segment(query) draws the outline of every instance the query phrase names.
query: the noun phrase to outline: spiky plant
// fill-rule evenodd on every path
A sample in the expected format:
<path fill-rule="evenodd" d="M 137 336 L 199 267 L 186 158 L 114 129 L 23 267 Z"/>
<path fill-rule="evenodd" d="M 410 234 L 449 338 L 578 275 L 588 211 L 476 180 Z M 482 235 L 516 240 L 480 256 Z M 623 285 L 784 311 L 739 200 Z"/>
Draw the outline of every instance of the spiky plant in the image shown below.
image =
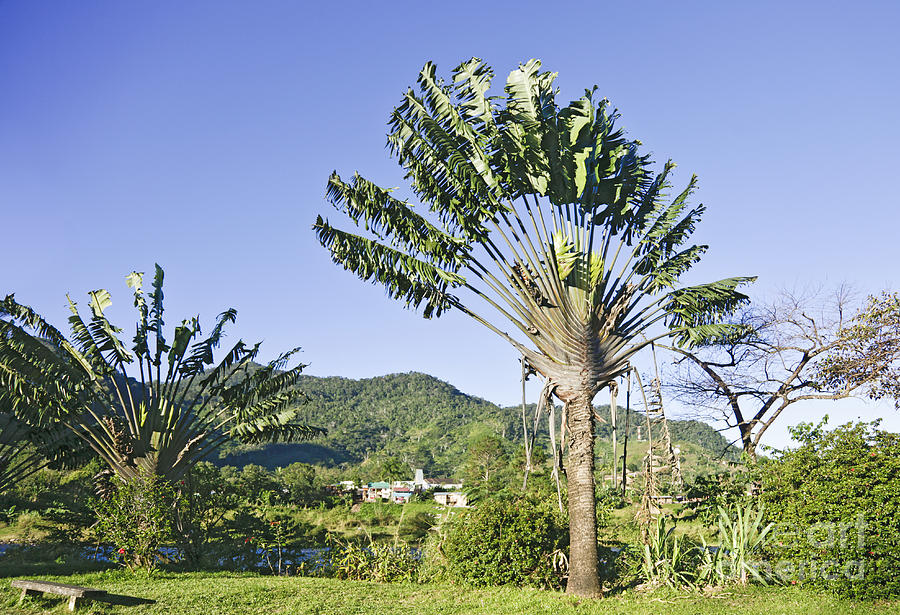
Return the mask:
<path fill-rule="evenodd" d="M 691 345 L 738 333 L 722 320 L 747 298 L 735 289 L 752 278 L 736 277 L 696 286 L 677 287 L 679 278 L 707 251 L 703 245 L 684 246 L 705 208 L 688 206 L 695 178 L 673 199 L 667 198 L 672 162 L 654 175 L 649 157 L 638 153 L 639 141 L 627 140 L 606 100 L 595 101 L 593 90 L 562 108 L 556 104 L 555 73 L 542 72 L 535 59 L 510 72 L 503 97 L 487 95 L 494 72 L 481 61 L 474 58 L 456 67 L 450 84 L 437 78 L 434 65 L 428 62 L 418 77 L 419 92 L 409 90 L 391 116 L 388 142 L 425 211 L 356 174 L 348 182 L 335 173 L 328 180 L 327 199 L 366 232 L 355 234 L 340 230 L 319 215 L 313 228 L 335 262 L 364 279 L 384 285 L 391 296 L 423 311 L 425 317 L 439 316 L 448 309 L 458 309 L 510 342 L 549 383 L 554 395 L 563 402 L 569 434 L 567 472 L 571 540 L 569 593 L 599 595 L 594 489 L 594 415 L 591 400 L 625 370 L 634 354 L 659 336 L 671 336 L 680 344 Z M 480 299 L 519 331 L 512 336 L 476 309 Z"/>
<path fill-rule="evenodd" d="M 67 338 L 30 307 L 20 304 L 10 294 L 0 304 L 0 386 L 12 412 L 38 416 L 42 421 L 62 424 L 83 440 L 123 481 L 150 474 L 174 481 L 231 438 L 250 443 L 309 438 L 322 430 L 295 422 L 302 396 L 295 386 L 304 365 L 285 369 L 297 349 L 285 353 L 264 366 L 255 365 L 260 346 L 237 341 L 217 363 L 213 356 L 223 337 L 226 324 L 235 322 L 236 310 L 230 309 L 219 315 L 208 336 L 203 339 L 198 317 L 183 321 L 175 328 L 170 342 L 165 339 L 163 316 L 163 271 L 157 264 L 150 294 L 143 291 L 143 275 L 135 272 L 126 276 L 139 314 L 130 351 L 118 336 L 123 331 L 108 320 L 105 312 L 112 302 L 106 289 L 89 292 L 90 317 L 86 322 L 75 303 L 69 298 L 71 339 Z"/>
<path fill-rule="evenodd" d="M 648 533 L 648 540 L 643 546 L 642 570 L 647 583 L 654 585 L 667 585 L 674 588 L 694 586 L 699 550 L 687 537 L 675 534 L 675 524 L 669 524 L 665 515 L 659 515 Z"/>

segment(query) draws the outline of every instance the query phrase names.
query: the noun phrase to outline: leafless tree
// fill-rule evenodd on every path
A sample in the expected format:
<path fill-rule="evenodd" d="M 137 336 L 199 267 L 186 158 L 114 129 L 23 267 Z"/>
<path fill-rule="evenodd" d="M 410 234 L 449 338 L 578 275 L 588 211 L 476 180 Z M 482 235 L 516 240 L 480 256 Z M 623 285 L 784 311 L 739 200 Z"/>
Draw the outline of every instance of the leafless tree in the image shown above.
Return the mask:
<path fill-rule="evenodd" d="M 739 339 L 691 350 L 668 346 L 663 346 L 677 356 L 668 387 L 681 400 L 704 412 L 725 419 L 727 426 L 738 428 L 742 449 L 754 460 L 762 437 L 769 428 L 791 405 L 804 400 L 835 400 L 850 397 L 869 388 L 885 376 L 884 367 L 870 363 L 867 370 L 855 370 L 853 377 L 841 378 L 826 374 L 822 366 L 834 365 L 834 357 L 846 355 L 852 332 L 866 312 L 860 309 L 851 292 L 842 287 L 831 293 L 820 291 L 800 293 L 784 291 L 771 303 L 752 305 L 737 316 L 737 323 L 745 326 L 747 334 Z M 896 328 L 893 333 L 894 361 L 899 355 Z M 892 331 L 882 330 L 882 335 L 890 335 Z"/>

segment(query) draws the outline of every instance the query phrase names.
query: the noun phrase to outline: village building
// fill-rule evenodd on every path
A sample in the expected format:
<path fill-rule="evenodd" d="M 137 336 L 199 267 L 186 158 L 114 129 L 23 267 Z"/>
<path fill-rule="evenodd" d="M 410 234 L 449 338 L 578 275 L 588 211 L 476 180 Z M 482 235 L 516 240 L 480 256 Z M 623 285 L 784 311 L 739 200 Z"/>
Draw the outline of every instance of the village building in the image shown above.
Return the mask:
<path fill-rule="evenodd" d="M 436 503 L 449 507 L 467 507 L 467 497 L 465 493 L 461 491 L 453 491 L 449 492 L 445 491 L 434 492 L 434 499 Z"/>
<path fill-rule="evenodd" d="M 382 481 L 370 482 L 355 489 L 353 481 L 345 481 L 331 486 L 334 490 L 349 491 L 354 492 L 354 500 L 373 503 L 380 501 L 387 501 L 398 504 L 407 504 L 415 495 L 427 492 L 433 492 L 435 501 L 442 505 L 452 507 L 467 507 L 467 496 L 461 491 L 463 484 L 460 480 L 448 478 L 425 478 L 422 469 L 416 469 L 414 481 L 396 481 L 390 482 Z"/>

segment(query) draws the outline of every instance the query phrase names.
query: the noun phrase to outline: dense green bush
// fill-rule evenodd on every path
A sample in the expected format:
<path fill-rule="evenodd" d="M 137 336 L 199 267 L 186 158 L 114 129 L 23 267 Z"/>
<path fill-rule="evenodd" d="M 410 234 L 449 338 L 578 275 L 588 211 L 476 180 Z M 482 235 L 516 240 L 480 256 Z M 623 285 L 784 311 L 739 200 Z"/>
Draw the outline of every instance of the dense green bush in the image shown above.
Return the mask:
<path fill-rule="evenodd" d="M 767 504 L 767 520 L 775 524 L 771 557 L 775 571 L 791 582 L 829 588 L 845 596 L 860 598 L 886 598 L 900 596 L 900 447 L 900 435 L 877 429 L 877 423 L 846 424 L 832 431 L 824 431 L 824 421 L 817 426 L 802 424 L 791 432 L 800 445 L 797 449 L 784 452 L 762 467 L 763 497 Z"/>
<path fill-rule="evenodd" d="M 105 498 L 94 500 L 93 505 L 98 519 L 96 530 L 101 541 L 111 544 L 114 548 L 113 557 L 130 569 L 152 570 L 162 558 L 159 547 L 172 538 L 172 514 L 176 497 L 173 487 L 165 480 L 155 476 L 140 476 L 119 485 L 115 492 Z"/>
<path fill-rule="evenodd" d="M 729 508 L 742 507 L 748 505 L 752 499 L 747 493 L 752 480 L 750 473 L 743 471 L 741 472 L 726 472 L 714 474 L 697 476 L 685 489 L 685 496 L 689 501 L 685 506 L 694 516 L 707 525 L 714 525 L 719 521 L 719 508 Z"/>
<path fill-rule="evenodd" d="M 625 508 L 629 504 L 618 488 L 598 484 L 595 490 L 598 519 L 598 523 L 605 525 L 607 522 L 612 510 Z"/>
<path fill-rule="evenodd" d="M 566 546 L 567 526 L 559 514 L 545 502 L 524 498 L 486 500 L 477 507 L 466 512 L 450 522 L 442 548 L 446 557 L 450 574 L 457 579 L 478 586 L 511 584 L 544 587 L 560 587 L 560 576 L 554 561 Z"/>

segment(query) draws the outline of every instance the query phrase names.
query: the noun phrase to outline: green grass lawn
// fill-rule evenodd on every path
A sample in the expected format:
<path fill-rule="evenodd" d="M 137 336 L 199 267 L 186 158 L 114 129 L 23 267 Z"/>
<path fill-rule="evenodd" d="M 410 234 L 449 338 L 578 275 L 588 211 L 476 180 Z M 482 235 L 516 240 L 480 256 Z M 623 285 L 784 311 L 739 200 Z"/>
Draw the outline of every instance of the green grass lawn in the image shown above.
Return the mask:
<path fill-rule="evenodd" d="M 300 577 L 277 577 L 227 573 L 159 573 L 150 578 L 117 570 L 65 576 L 46 576 L 40 578 L 108 590 L 120 604 L 89 603 L 78 609 L 82 613 L 212 615 L 341 614 L 504 614 L 535 613 L 570 614 L 622 614 L 635 615 L 664 613 L 678 615 L 737 613 L 751 615 L 900 613 L 900 603 L 861 603 L 794 588 L 763 588 L 734 589 L 713 593 L 660 591 L 653 593 L 628 592 L 599 600 L 577 600 L 556 592 L 512 588 L 474 589 L 445 584 L 433 585 L 383 584 Z M 50 596 L 30 598 L 18 606 L 18 592 L 10 588 L 9 577 L 0 579 L 0 613 L 65 613 L 66 606 L 64 598 Z M 153 602 L 127 604 L 124 595 Z"/>

